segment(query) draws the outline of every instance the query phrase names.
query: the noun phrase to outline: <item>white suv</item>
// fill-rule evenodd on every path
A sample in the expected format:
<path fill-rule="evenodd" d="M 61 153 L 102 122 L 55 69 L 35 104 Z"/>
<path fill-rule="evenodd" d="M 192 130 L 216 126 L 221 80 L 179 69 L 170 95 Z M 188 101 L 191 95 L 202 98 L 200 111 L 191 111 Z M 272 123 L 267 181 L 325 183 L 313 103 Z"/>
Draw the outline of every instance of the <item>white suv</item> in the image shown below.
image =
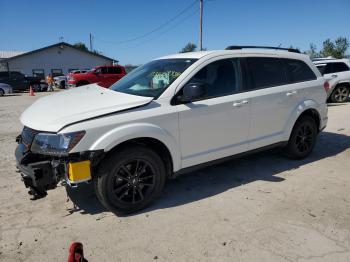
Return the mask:
<path fill-rule="evenodd" d="M 339 103 L 346 102 L 348 99 L 350 91 L 350 63 L 349 59 L 341 59 L 323 58 L 312 60 L 326 80 L 329 82 L 329 86 L 327 92 L 328 101 L 335 103 Z"/>
<path fill-rule="evenodd" d="M 326 127 L 327 119 L 326 95 L 323 77 L 307 56 L 288 50 L 231 46 L 225 50 L 177 54 L 159 58 L 138 68 L 107 90 L 94 84 L 62 92 L 39 99 L 22 114 L 21 121 L 25 127 L 17 140 L 19 144 L 16 150 L 17 165 L 23 177 L 23 181 L 35 198 L 45 196 L 47 190 L 55 187 L 62 179 L 70 186 L 76 186 L 80 183 L 93 181 L 98 198 L 104 206 L 116 212 L 130 212 L 143 208 L 160 196 L 167 179 L 201 166 L 245 153 L 273 147 L 283 147 L 288 156 L 294 159 L 301 159 L 309 155 L 315 145 L 317 134 Z"/>

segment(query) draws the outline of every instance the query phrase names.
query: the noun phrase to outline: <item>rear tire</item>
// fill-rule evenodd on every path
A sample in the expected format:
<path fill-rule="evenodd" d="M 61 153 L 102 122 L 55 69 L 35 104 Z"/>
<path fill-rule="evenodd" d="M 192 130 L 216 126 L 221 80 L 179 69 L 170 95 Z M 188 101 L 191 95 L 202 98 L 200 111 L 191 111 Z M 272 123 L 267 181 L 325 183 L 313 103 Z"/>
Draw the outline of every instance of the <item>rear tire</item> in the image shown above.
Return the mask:
<path fill-rule="evenodd" d="M 315 145 L 318 131 L 317 126 L 315 121 L 312 117 L 308 116 L 303 116 L 299 119 L 298 119 L 294 126 L 290 137 L 287 145 L 285 148 L 285 152 L 288 157 L 292 159 L 302 159 L 308 156 L 312 151 Z"/>
<path fill-rule="evenodd" d="M 342 103 L 346 102 L 349 96 L 350 88 L 348 86 L 344 85 L 340 85 L 335 88 L 335 89 L 332 93 L 331 97 L 331 101 L 334 103 Z"/>
<path fill-rule="evenodd" d="M 119 151 L 108 157 L 99 165 L 98 174 L 94 179 L 95 192 L 97 197 L 103 206 L 116 213 L 130 213 L 144 208 L 149 205 L 160 196 L 165 185 L 166 179 L 166 171 L 164 163 L 158 154 L 149 148 L 142 146 L 132 146 Z"/>

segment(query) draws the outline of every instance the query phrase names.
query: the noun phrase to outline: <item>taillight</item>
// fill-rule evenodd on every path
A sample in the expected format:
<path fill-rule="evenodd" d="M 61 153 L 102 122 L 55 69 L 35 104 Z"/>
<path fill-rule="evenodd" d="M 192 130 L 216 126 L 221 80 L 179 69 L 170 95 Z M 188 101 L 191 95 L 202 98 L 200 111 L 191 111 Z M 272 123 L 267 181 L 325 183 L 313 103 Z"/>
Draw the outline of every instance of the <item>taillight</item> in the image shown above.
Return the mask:
<path fill-rule="evenodd" d="M 327 93 L 330 88 L 330 86 L 328 82 L 326 80 L 324 83 L 324 88 Z"/>

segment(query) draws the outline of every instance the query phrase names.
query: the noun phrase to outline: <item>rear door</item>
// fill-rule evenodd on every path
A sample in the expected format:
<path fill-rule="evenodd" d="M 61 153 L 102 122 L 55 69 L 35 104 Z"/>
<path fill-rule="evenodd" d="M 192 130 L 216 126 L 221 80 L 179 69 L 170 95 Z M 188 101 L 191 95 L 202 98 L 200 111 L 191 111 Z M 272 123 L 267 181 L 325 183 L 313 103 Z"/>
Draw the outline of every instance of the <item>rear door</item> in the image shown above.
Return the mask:
<path fill-rule="evenodd" d="M 98 85 L 102 86 L 103 87 L 109 87 L 110 80 L 109 79 L 110 77 L 108 71 L 108 67 L 100 67 L 94 72 L 98 73 L 94 75 L 96 75 L 98 82 L 97 80 Z"/>
<path fill-rule="evenodd" d="M 283 141 L 283 133 L 287 124 L 291 114 L 301 100 L 304 96 L 300 85 L 296 84 L 292 84 L 291 78 L 287 71 L 287 62 L 277 57 L 247 57 L 245 60 L 245 71 L 247 78 L 251 79 L 251 83 L 247 90 L 251 100 L 251 120 L 249 138 L 249 149 L 255 149 Z"/>
<path fill-rule="evenodd" d="M 349 67 L 343 62 L 330 62 L 332 63 L 327 63 L 327 64 L 324 69 L 324 78 L 331 82 L 330 83 L 332 86 L 332 82 L 338 82 L 342 80 L 347 77 L 349 71 Z"/>

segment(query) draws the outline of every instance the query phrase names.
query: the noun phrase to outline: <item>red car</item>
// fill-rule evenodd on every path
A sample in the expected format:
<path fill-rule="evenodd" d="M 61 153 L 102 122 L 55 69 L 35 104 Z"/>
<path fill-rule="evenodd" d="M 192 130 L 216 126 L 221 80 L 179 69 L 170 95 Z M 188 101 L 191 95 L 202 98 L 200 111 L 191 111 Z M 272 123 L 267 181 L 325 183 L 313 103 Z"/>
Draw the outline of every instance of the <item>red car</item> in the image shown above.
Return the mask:
<path fill-rule="evenodd" d="M 113 66 L 100 66 L 96 67 L 90 71 L 86 72 L 87 73 L 73 74 L 69 75 L 68 80 L 68 87 L 75 87 L 89 84 L 96 83 L 103 87 L 109 88 L 113 84 L 119 80 L 126 75 L 125 67 L 118 65 Z"/>

